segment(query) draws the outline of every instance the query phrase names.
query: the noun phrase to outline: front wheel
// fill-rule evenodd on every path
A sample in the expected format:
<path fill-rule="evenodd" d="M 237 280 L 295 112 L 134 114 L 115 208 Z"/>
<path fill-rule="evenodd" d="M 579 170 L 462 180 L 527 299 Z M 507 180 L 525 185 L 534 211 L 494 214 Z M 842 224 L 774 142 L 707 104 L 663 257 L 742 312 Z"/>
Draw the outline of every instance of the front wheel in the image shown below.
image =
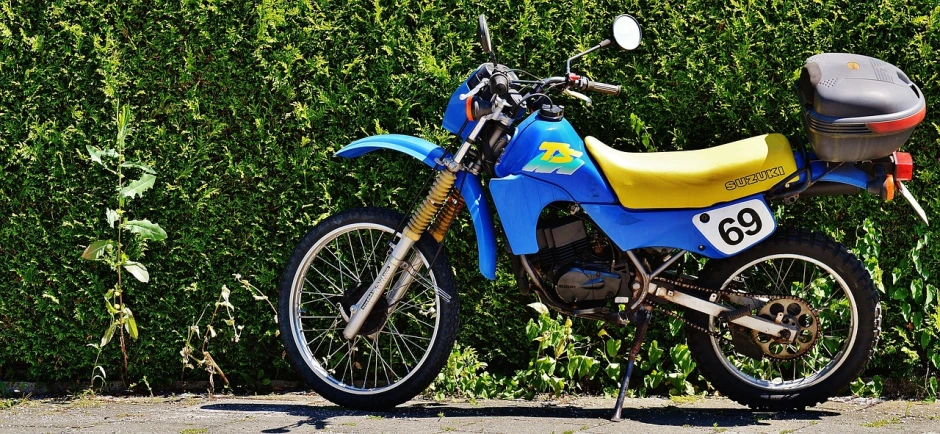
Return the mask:
<path fill-rule="evenodd" d="M 394 211 L 376 208 L 363 208 L 341 212 L 319 223 L 304 237 L 291 256 L 280 286 L 278 306 L 281 334 L 289 360 L 300 376 L 318 393 L 334 403 L 351 408 L 367 410 L 384 410 L 400 404 L 416 396 L 428 387 L 446 362 L 454 344 L 458 320 L 458 299 L 453 272 L 440 245 L 427 235 L 414 245 L 409 255 L 414 276 L 405 297 L 390 307 L 386 298 L 379 301 L 354 339 L 348 341 L 343 335 L 351 307 L 367 290 L 389 254 L 390 248 L 402 235 L 395 230 L 404 218 Z M 391 282 L 396 283 L 405 271 L 399 270 Z"/>
<path fill-rule="evenodd" d="M 780 342 L 770 337 L 698 312 L 688 311 L 687 318 L 692 326 L 686 328 L 689 348 L 702 374 L 719 392 L 740 403 L 756 409 L 782 410 L 803 408 L 821 403 L 847 387 L 862 371 L 872 356 L 880 333 L 881 312 L 878 294 L 869 274 L 857 258 L 834 240 L 820 234 L 800 231 L 776 234 L 760 244 L 732 258 L 709 262 L 700 277 L 703 286 L 744 293 L 765 295 L 755 314 L 770 319 L 778 319 L 794 325 L 799 329 L 795 343 Z M 723 302 L 730 303 L 730 297 L 722 296 Z"/>

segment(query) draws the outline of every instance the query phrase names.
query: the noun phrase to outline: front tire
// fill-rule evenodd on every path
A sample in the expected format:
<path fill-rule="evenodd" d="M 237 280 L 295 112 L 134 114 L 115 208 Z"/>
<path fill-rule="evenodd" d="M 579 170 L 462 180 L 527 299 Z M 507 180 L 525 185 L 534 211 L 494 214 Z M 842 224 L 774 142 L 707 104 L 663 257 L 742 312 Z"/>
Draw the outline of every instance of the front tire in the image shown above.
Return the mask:
<path fill-rule="evenodd" d="M 378 208 L 345 210 L 317 224 L 302 240 L 292 254 L 280 286 L 278 308 L 281 335 L 289 361 L 305 382 L 326 399 L 345 407 L 366 410 L 385 410 L 400 404 L 419 394 L 429 386 L 445 363 L 453 347 L 457 330 L 459 306 L 454 276 L 443 249 L 427 234 L 410 250 L 423 265 L 404 297 L 383 323 L 389 305 L 376 305 L 357 337 L 350 341 L 344 338 L 342 333 L 348 318 L 350 304 L 355 303 L 368 287 L 386 259 L 390 248 L 401 236 L 396 230 L 404 218 L 396 212 Z M 399 270 L 391 282 L 395 283 L 403 271 Z"/>
<path fill-rule="evenodd" d="M 740 403 L 755 409 L 779 410 L 800 409 L 823 402 L 846 388 L 863 370 L 872 356 L 880 333 L 881 311 L 878 294 L 869 274 L 857 258 L 843 246 L 823 235 L 804 231 L 791 231 L 776 234 L 760 244 L 736 256 L 708 263 L 699 278 L 703 286 L 757 294 L 795 297 L 806 302 L 813 311 L 794 306 L 801 332 L 796 345 L 781 345 L 752 333 L 751 350 L 763 351 L 761 358 L 747 357 L 730 342 L 731 331 L 727 323 L 702 313 L 689 311 L 686 316 L 690 323 L 719 334 L 726 339 L 720 339 L 691 327 L 686 328 L 689 348 L 702 374 L 719 392 Z M 783 304 L 792 304 L 794 297 Z M 773 299 L 767 305 L 772 309 Z"/>

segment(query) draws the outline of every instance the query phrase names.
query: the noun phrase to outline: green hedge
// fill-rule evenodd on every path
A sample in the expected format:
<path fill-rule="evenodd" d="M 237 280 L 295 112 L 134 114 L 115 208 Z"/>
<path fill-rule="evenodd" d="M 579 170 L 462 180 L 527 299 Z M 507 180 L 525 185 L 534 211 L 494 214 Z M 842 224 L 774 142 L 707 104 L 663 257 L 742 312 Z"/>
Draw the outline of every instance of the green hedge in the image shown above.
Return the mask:
<path fill-rule="evenodd" d="M 158 169 L 157 187 L 131 206 L 131 214 L 160 223 L 171 234 L 167 242 L 152 245 L 145 256 L 152 280 L 146 285 L 132 283 L 127 298 L 137 317 L 141 339 L 129 345 L 131 381 L 146 375 L 152 383 L 164 384 L 181 378 L 179 350 L 194 319 L 239 272 L 274 300 L 280 273 L 293 247 L 308 227 L 335 211 L 364 204 L 404 208 L 428 175 L 419 162 L 381 152 L 355 161 L 338 161 L 331 154 L 355 138 L 386 132 L 414 134 L 448 145 L 439 121 L 450 93 L 484 57 L 476 44 L 476 15 L 486 12 L 501 61 L 539 75 L 558 75 L 568 55 L 599 42 L 616 13 L 632 12 L 644 26 L 644 44 L 635 52 L 602 51 L 575 63 L 595 79 L 625 86 L 621 97 L 596 96 L 592 109 L 569 101 L 568 117 L 578 130 L 626 150 L 696 149 L 776 130 L 796 143 L 805 142 L 793 84 L 804 59 L 817 52 L 855 52 L 880 58 L 903 68 L 928 96 L 928 117 L 906 146 L 919 168 L 910 187 L 933 219 L 940 221 L 939 177 L 940 9 L 935 0 L 714 2 L 530 0 L 507 2 L 376 0 L 372 1 L 184 0 L 176 2 L 61 0 L 50 2 L 16 2 L 0 5 L 0 286 L 0 378 L 10 380 L 88 381 L 98 340 L 109 322 L 101 296 L 114 284 L 108 270 L 79 259 L 88 242 L 108 236 L 102 208 L 112 188 L 103 171 L 85 155 L 85 145 L 105 146 L 114 141 L 114 104 L 130 104 L 134 117 L 129 152 Z M 925 227 L 904 203 L 886 203 L 868 196 L 806 200 L 782 209 L 782 224 L 820 228 L 857 250 L 884 284 L 885 334 L 870 372 L 910 378 L 939 368 L 936 287 L 940 257 L 936 226 Z M 463 306 L 460 342 L 476 348 L 493 371 L 508 372 L 527 364 L 526 320 L 535 316 L 511 281 L 505 256 L 496 282 L 487 281 L 478 274 L 472 228 L 464 221 L 446 241 L 461 284 Z M 214 357 L 239 384 L 292 377 L 267 306 L 236 290 L 231 297 L 244 330 L 240 344 L 215 342 Z M 120 353 L 113 344 L 102 356 L 107 372 L 119 372 Z M 678 341 L 659 327 L 659 343 Z M 652 142 L 642 144 L 642 123 Z"/>

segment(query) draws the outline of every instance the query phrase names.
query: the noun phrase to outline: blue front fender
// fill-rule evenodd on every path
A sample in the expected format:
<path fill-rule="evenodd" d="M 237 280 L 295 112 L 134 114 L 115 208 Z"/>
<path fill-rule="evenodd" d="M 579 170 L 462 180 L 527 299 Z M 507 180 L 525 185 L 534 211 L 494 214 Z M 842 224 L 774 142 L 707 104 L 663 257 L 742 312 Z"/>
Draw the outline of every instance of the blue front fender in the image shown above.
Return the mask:
<path fill-rule="evenodd" d="M 496 245 L 492 215 L 482 189 L 482 182 L 479 176 L 468 172 L 459 172 L 457 179 L 457 185 L 463 197 L 473 222 L 477 239 L 480 271 L 487 279 L 495 280 L 496 262 Z M 388 149 L 404 153 L 423 162 L 430 167 L 440 170 L 436 161 L 446 154 L 445 150 L 426 140 L 412 136 L 392 134 L 367 137 L 356 141 L 339 150 L 335 155 L 344 158 L 354 158 L 379 149 Z"/>

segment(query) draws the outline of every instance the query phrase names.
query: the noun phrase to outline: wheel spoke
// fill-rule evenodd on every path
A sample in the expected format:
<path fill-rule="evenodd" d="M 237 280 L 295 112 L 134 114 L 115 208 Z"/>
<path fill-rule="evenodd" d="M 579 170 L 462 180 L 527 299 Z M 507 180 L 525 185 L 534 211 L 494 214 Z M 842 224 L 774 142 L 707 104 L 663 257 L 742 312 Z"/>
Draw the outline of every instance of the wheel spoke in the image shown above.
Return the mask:
<path fill-rule="evenodd" d="M 350 255 L 353 261 L 353 269 L 359 271 L 357 260 L 356 262 L 356 254 L 354 251 L 354 245 L 352 241 L 348 232 L 347 231 L 346 236 L 347 242 L 349 246 L 350 250 Z M 356 273 L 355 281 L 360 281 L 361 277 Z"/>
<path fill-rule="evenodd" d="M 396 334 L 402 338 L 402 344 L 404 344 L 405 348 L 411 356 L 413 361 L 418 359 L 411 350 L 412 349 L 408 346 L 404 336 L 400 333 L 394 325 L 392 325 L 391 328 L 394 333 L 395 334 L 389 333 L 397 346 L 399 346 L 398 341 L 395 337 Z M 402 356 L 403 363 L 407 364 L 404 359 L 404 352 L 402 352 L 400 346 L 399 347 L 399 352 Z"/>

